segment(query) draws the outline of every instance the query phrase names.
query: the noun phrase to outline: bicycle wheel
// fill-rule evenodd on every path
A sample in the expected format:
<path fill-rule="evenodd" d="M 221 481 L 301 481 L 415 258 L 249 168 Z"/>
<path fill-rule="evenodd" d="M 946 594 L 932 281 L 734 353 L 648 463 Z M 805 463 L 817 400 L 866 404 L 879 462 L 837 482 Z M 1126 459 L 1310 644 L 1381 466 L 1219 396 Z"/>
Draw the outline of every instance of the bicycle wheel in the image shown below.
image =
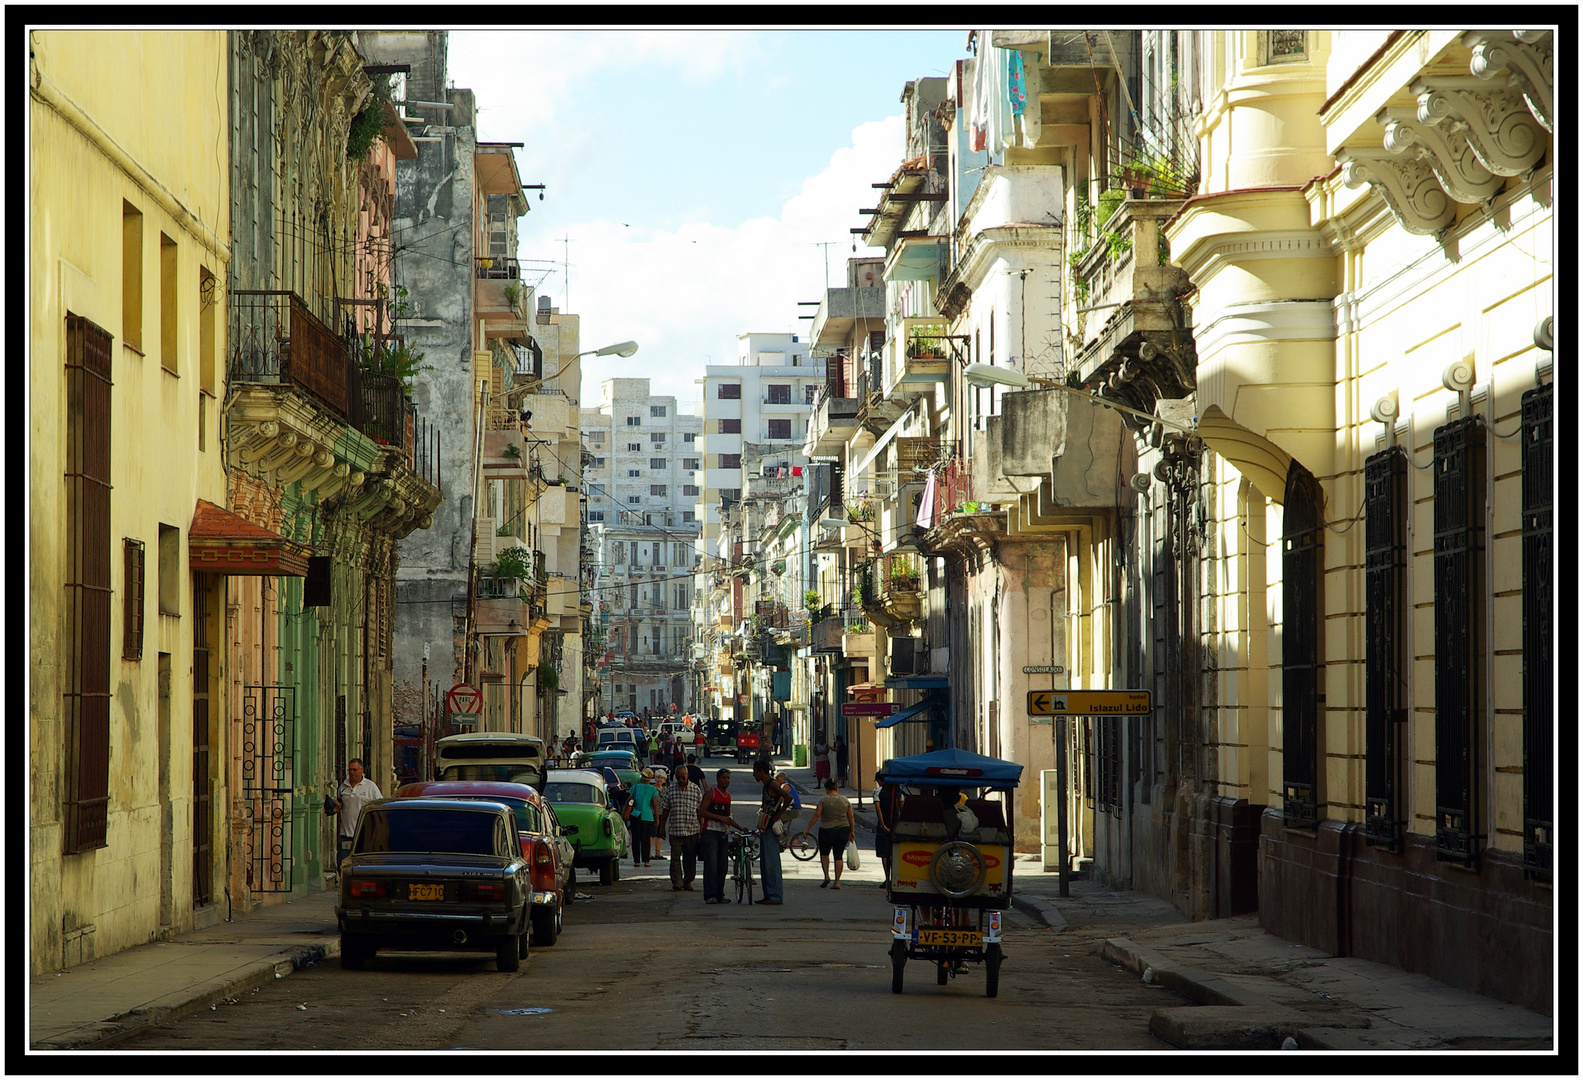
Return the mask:
<path fill-rule="evenodd" d="M 812 837 L 800 833 L 793 836 L 787 848 L 790 854 L 799 861 L 809 861 L 818 855 L 818 844 Z"/>

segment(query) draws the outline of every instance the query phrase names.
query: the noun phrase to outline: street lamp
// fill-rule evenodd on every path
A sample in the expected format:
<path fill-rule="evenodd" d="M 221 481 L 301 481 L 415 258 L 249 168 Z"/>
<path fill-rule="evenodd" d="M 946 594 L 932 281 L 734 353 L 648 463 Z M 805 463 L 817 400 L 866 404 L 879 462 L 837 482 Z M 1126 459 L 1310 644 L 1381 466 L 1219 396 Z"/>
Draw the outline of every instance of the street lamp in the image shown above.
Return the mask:
<path fill-rule="evenodd" d="M 1188 434 L 1194 434 L 1192 429 L 1158 416 L 1104 399 L 1081 388 L 1069 386 L 1057 379 L 1025 374 L 1016 370 L 979 363 L 966 365 L 963 376 L 969 384 L 982 388 L 998 385 L 1019 389 L 1034 387 L 1060 390 L 1089 400 L 1101 406 L 1115 409 Z"/>
<path fill-rule="evenodd" d="M 574 356 L 574 360 L 588 355 L 605 356 L 615 355 L 624 358 L 634 355 L 638 351 L 639 345 L 634 341 L 629 340 L 599 348 L 578 353 Z"/>

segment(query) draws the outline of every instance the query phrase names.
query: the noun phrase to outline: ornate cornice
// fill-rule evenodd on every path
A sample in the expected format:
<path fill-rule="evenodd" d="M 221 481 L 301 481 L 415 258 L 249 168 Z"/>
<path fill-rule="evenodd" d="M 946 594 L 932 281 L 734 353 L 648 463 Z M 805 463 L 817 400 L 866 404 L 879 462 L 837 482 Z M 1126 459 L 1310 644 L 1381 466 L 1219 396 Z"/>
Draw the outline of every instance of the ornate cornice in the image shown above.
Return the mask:
<path fill-rule="evenodd" d="M 365 475 L 358 461 L 344 451 L 348 444 L 345 426 L 323 413 L 289 389 L 264 386 L 245 386 L 234 394 L 227 408 L 228 431 L 227 464 L 239 467 L 266 484 L 283 487 L 297 481 L 304 496 L 315 494 L 321 498 L 361 487 Z"/>
<path fill-rule="evenodd" d="M 1383 148 L 1341 147 L 1335 155 L 1343 167 L 1341 177 L 1346 186 L 1354 188 L 1367 184 L 1383 198 L 1406 231 L 1420 235 L 1435 235 L 1452 222 L 1455 212 L 1453 203 L 1428 165 L 1418 159 L 1402 157 Z"/>
<path fill-rule="evenodd" d="M 1459 203 L 1478 204 L 1486 202 L 1501 190 L 1505 179 L 1483 167 L 1466 138 L 1447 137 L 1450 132 L 1419 121 L 1416 110 L 1385 109 L 1375 118 L 1385 125 L 1383 145 L 1386 150 L 1421 161 L 1428 166 L 1447 193 Z"/>
<path fill-rule="evenodd" d="M 1417 118 L 1424 123 L 1441 127 L 1450 138 L 1465 139 L 1483 167 L 1498 176 L 1523 175 L 1536 167 L 1544 153 L 1544 143 L 1538 126 L 1519 92 L 1507 86 L 1490 86 L 1482 80 L 1471 76 L 1427 78 L 1415 81 L 1410 88 L 1418 98 Z"/>
<path fill-rule="evenodd" d="M 1472 31 L 1462 36 L 1462 43 L 1473 51 L 1469 69 L 1480 79 L 1492 80 L 1504 69 L 1507 73 L 1507 85 L 1520 90 L 1536 120 L 1549 132 L 1553 132 L 1553 35 L 1548 31 L 1528 31 L 1506 32 Z"/>

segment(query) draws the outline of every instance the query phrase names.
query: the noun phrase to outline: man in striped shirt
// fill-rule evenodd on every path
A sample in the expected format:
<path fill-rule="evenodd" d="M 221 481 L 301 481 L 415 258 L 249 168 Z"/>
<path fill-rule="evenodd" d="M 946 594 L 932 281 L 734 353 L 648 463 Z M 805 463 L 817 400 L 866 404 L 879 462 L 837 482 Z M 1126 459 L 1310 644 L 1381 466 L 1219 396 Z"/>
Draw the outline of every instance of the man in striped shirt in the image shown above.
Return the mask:
<path fill-rule="evenodd" d="M 691 782 L 686 767 L 681 767 L 672 773 L 671 781 L 661 793 L 658 805 L 660 827 L 670 844 L 670 874 L 673 891 L 692 891 L 696 868 L 699 837 L 699 811 L 702 795 L 702 787 Z"/>

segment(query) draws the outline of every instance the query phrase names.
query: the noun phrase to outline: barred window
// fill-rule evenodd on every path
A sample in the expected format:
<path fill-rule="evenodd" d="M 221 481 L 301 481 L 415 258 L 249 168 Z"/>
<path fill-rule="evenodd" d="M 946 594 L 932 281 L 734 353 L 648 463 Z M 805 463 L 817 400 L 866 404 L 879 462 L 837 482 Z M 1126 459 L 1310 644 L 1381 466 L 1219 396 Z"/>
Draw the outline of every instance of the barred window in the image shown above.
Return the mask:
<path fill-rule="evenodd" d="M 1288 827 L 1315 828 L 1318 820 L 1319 719 L 1324 709 L 1321 653 L 1323 614 L 1323 493 L 1315 477 L 1295 461 L 1288 474 L 1284 503 L 1283 552 L 1282 704 L 1283 716 L 1283 815 Z"/>
<path fill-rule="evenodd" d="M 1394 445 L 1365 461 L 1365 690 L 1366 811 L 1365 836 L 1368 843 L 1399 851 L 1403 838 L 1403 735 L 1406 725 L 1404 660 L 1402 654 L 1404 606 L 1403 590 L 1406 555 L 1405 526 L 1407 511 L 1407 453 Z"/>
<path fill-rule="evenodd" d="M 1552 512 L 1553 443 L 1552 438 L 1552 384 L 1530 390 L 1523 397 L 1523 672 L 1524 871 L 1542 880 L 1550 880 L 1552 867 L 1553 780 L 1552 773 L 1554 731 L 1553 711 Z"/>
<path fill-rule="evenodd" d="M 145 609 L 144 575 L 145 571 L 145 544 L 141 541 L 125 538 L 123 543 L 124 557 L 123 589 L 124 597 L 123 624 L 123 660 L 141 660 L 143 648 Z"/>

